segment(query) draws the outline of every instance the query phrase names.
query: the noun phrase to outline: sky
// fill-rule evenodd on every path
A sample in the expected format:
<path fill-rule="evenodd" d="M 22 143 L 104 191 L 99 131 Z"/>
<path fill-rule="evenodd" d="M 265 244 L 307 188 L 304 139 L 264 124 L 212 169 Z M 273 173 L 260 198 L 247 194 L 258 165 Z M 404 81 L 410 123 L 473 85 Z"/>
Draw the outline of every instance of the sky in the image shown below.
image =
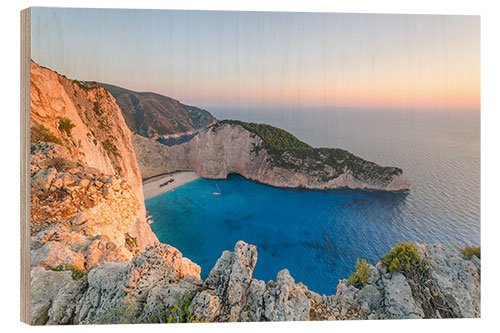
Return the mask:
<path fill-rule="evenodd" d="M 335 108 L 480 110 L 480 16 L 405 15 L 320 13 L 138 10 L 48 8 L 34 7 L 32 11 L 32 60 L 71 78 L 108 83 L 137 91 L 152 91 L 177 99 L 184 103 L 207 108 L 232 107 L 277 108 Z"/>

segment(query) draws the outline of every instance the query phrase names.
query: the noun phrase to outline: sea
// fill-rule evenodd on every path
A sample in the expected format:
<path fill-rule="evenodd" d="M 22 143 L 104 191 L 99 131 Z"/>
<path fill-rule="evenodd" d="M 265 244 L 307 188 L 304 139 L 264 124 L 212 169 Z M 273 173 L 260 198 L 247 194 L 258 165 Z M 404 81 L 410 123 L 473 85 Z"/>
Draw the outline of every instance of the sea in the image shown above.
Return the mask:
<path fill-rule="evenodd" d="M 347 278 L 354 272 L 357 259 L 365 259 L 373 265 L 398 242 L 440 243 L 459 246 L 480 244 L 480 111 L 430 110 L 338 110 L 334 109 L 284 110 L 244 110 L 222 109 L 213 112 L 218 119 L 233 119 L 270 124 L 285 129 L 301 140 L 315 147 L 343 148 L 359 156 L 385 166 L 400 166 L 411 180 L 411 190 L 406 193 L 389 193 L 345 190 L 317 191 L 298 189 L 281 189 L 247 180 L 238 175 L 231 175 L 225 180 L 199 179 L 156 197 L 146 200 L 146 207 L 154 222 L 151 226 L 161 242 L 173 245 L 187 257 L 201 266 L 202 279 L 206 277 L 224 250 L 232 251 L 236 242 L 242 240 L 257 247 L 259 257 L 252 277 L 266 281 L 275 280 L 278 272 L 286 267 L 296 281 L 321 294 L 335 294 L 338 280 Z"/>

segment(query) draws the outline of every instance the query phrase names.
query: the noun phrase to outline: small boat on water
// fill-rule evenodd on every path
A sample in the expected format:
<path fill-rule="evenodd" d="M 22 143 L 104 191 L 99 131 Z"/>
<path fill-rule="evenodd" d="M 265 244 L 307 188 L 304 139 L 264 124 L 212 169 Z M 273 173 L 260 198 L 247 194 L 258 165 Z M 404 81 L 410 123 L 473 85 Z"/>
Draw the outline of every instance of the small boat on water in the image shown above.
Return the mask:
<path fill-rule="evenodd" d="M 217 190 L 216 192 L 213 192 L 213 195 L 221 195 L 221 192 L 219 187 L 218 184 L 216 184 Z"/>

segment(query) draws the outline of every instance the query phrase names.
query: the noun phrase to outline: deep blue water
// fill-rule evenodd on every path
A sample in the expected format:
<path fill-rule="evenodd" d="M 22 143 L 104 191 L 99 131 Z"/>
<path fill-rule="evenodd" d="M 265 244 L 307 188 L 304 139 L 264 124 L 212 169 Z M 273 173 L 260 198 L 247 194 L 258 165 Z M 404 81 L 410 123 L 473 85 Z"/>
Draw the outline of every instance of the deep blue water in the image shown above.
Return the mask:
<path fill-rule="evenodd" d="M 202 277 L 206 277 L 223 250 L 231 250 L 239 239 L 256 245 L 259 253 L 254 277 L 265 281 L 274 280 L 279 269 L 288 268 L 296 281 L 301 281 L 312 290 L 327 294 L 335 293 L 338 279 L 347 278 L 353 271 L 357 258 L 366 258 L 372 265 L 398 242 L 413 240 L 421 242 L 464 245 L 480 244 L 480 136 L 478 112 L 460 113 L 437 112 L 433 113 L 355 113 L 293 112 L 288 116 L 278 112 L 264 112 L 232 113 L 223 111 L 214 115 L 219 119 L 228 118 L 270 123 L 290 131 L 300 139 L 314 146 L 340 147 L 377 163 L 402 167 L 411 180 L 412 188 L 408 194 L 338 190 L 329 192 L 279 189 L 249 181 L 237 175 L 231 175 L 226 181 L 200 179 L 146 201 L 146 206 L 154 221 L 151 227 L 161 241 L 176 246 L 185 256 L 202 266 Z M 213 196 L 217 183 L 223 195 Z"/>

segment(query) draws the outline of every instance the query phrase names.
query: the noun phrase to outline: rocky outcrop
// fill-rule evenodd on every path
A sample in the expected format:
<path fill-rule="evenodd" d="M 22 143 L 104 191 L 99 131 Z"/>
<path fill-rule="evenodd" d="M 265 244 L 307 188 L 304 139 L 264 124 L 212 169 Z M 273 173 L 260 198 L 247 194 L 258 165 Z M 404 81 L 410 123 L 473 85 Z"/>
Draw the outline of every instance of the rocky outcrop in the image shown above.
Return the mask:
<path fill-rule="evenodd" d="M 129 260 L 142 249 L 136 237 L 131 235 L 130 231 L 136 223 L 136 216 L 141 212 L 141 206 L 135 192 L 126 180 L 117 175 L 108 175 L 95 168 L 84 166 L 73 160 L 68 151 L 59 145 L 52 143 L 38 143 L 32 145 L 31 166 L 32 177 L 31 200 L 31 261 L 32 267 L 42 267 L 48 269 L 66 268 L 79 271 L 86 271 L 105 262 L 120 262 Z"/>
<path fill-rule="evenodd" d="M 120 110 L 114 99 L 106 90 L 95 83 L 87 83 L 69 79 L 31 61 L 31 139 L 33 143 L 31 161 L 32 180 L 38 186 L 36 191 L 32 193 L 32 205 L 35 209 L 35 220 L 32 226 L 32 232 L 37 232 L 46 227 L 58 222 L 64 222 L 83 209 L 89 208 L 91 204 L 85 197 L 89 179 L 97 176 L 97 171 L 105 175 L 116 175 L 129 184 L 137 201 L 138 208 L 133 215 L 128 217 L 134 220 L 131 226 L 127 222 L 129 235 L 136 238 L 140 249 L 158 240 L 147 223 L 142 188 L 142 181 L 131 139 L 131 132 L 126 126 Z M 75 169 L 75 166 L 89 168 L 88 169 L 66 173 L 53 167 L 57 162 L 68 164 L 65 169 Z M 62 202 L 64 209 L 53 210 L 54 206 Z"/>
<path fill-rule="evenodd" d="M 323 296 L 311 291 L 300 282 L 296 283 L 286 269 L 279 272 L 276 281 L 265 282 L 254 279 L 252 275 L 257 261 L 257 248 L 240 240 L 232 252 L 225 250 L 204 282 L 199 278 L 200 268 L 182 255 L 179 251 L 168 245 L 156 244 L 126 263 L 105 263 L 90 271 L 87 276 L 78 281 L 72 280 L 70 272 L 55 272 L 36 267 L 32 269 L 32 324 L 120 323 L 148 322 L 267 321 L 420 318 L 461 317 L 480 317 L 479 287 L 480 283 L 480 261 L 475 257 L 467 257 L 448 246 L 415 244 L 421 257 L 429 263 L 430 273 L 427 281 L 423 281 L 424 291 L 419 295 L 413 290 L 404 275 L 396 272 L 390 273 L 379 263 L 370 267 L 367 284 L 360 288 L 353 287 L 345 280 L 339 281 L 336 295 Z M 442 303 L 433 303 L 435 312 L 430 315 L 421 305 L 420 297 L 427 297 L 431 300 L 441 299 Z"/>
<path fill-rule="evenodd" d="M 339 149 L 313 148 L 300 141 L 288 133 L 268 125 L 249 124 L 235 121 L 222 121 L 200 133 L 187 143 L 171 147 L 161 146 L 151 140 L 139 137 L 134 138 L 134 145 L 143 177 L 147 178 L 166 173 L 189 170 L 195 171 L 201 178 L 224 179 L 228 174 L 237 173 L 249 179 L 273 186 L 286 188 L 331 189 L 343 188 L 388 191 L 407 191 L 410 186 L 408 179 L 401 169 L 390 167 L 382 167 L 372 162 L 366 161 L 346 151 Z M 275 148 L 268 138 L 262 138 L 253 128 L 278 132 L 276 139 L 278 143 L 282 136 L 288 139 L 290 145 L 298 146 L 298 149 Z"/>
<path fill-rule="evenodd" d="M 416 281 L 398 272 L 389 273 L 382 263 L 370 267 L 369 277 L 366 285 L 359 289 L 352 286 L 345 280 L 340 281 L 337 290 L 336 301 L 343 308 L 350 307 L 363 312 L 370 319 L 383 319 L 450 318 L 473 318 L 480 317 L 480 260 L 475 256 L 464 256 L 451 246 L 438 244 L 428 245 L 413 243 L 423 261 L 428 265 L 428 272 L 422 276 L 425 278 Z"/>

